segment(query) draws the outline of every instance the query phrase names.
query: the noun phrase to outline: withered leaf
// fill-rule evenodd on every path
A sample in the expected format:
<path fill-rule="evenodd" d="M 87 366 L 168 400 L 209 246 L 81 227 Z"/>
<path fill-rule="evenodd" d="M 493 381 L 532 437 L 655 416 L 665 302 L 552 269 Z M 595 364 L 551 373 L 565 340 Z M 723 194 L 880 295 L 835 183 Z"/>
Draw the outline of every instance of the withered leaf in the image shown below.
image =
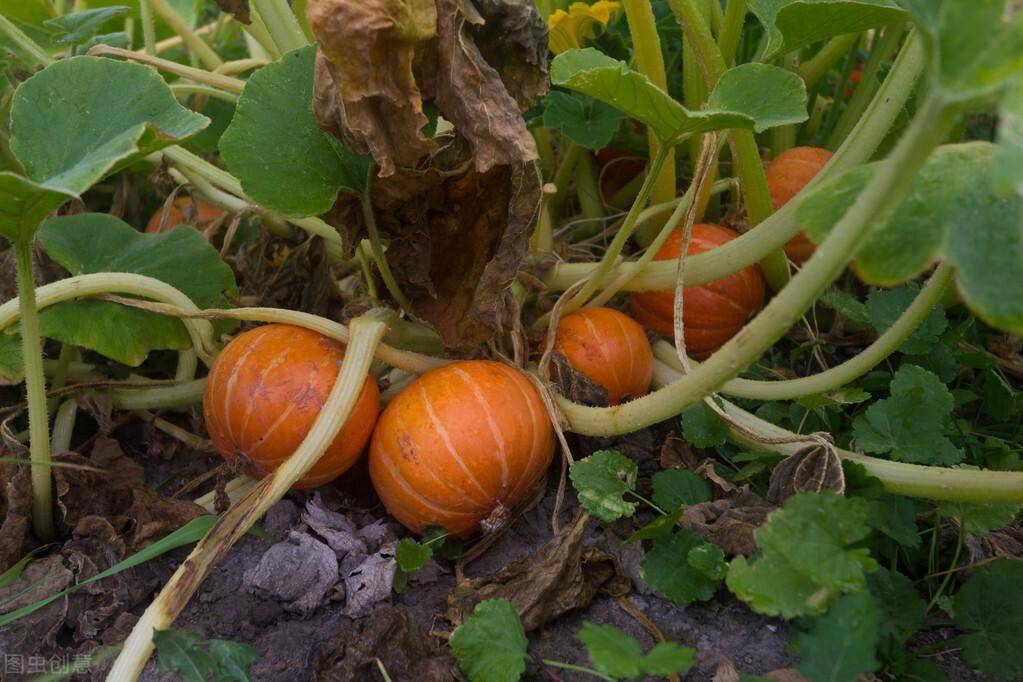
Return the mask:
<path fill-rule="evenodd" d="M 144 470 L 138 463 L 124 454 L 116 440 L 101 436 L 96 441 L 88 459 L 73 453 L 58 455 L 54 459 L 58 461 L 87 466 L 103 470 L 97 471 L 59 467 L 53 469 L 58 507 L 60 511 L 60 520 L 66 529 L 73 530 L 81 519 L 92 516 L 105 517 L 116 530 L 123 530 L 128 519 L 127 513 L 133 503 L 133 489 L 144 484 Z"/>
<path fill-rule="evenodd" d="M 128 514 L 133 523 L 130 547 L 133 553 L 140 550 L 165 535 L 176 530 L 190 521 L 206 513 L 203 508 L 187 500 L 163 498 L 150 489 L 140 487 L 132 490 L 133 502 Z"/>
<path fill-rule="evenodd" d="M 250 10 L 248 0 L 215 0 L 218 7 L 224 12 L 233 15 L 235 19 L 247 25 L 251 23 Z"/>
<path fill-rule="evenodd" d="M 31 523 L 31 497 L 30 466 L 5 463 L 0 465 L 0 575 L 23 557 L 29 546 L 29 538 Z M 14 453 L 0 445 L 0 456 L 13 457 Z"/>
<path fill-rule="evenodd" d="M 749 555 L 755 551 L 756 545 L 753 533 L 756 528 L 763 524 L 768 514 L 778 507 L 764 500 L 757 495 L 746 490 L 742 490 L 732 497 L 687 506 L 679 521 L 681 525 L 694 531 L 707 541 L 717 545 L 728 555 Z"/>
<path fill-rule="evenodd" d="M 391 597 L 397 565 L 395 557 L 395 542 L 382 547 L 375 553 L 363 558 L 361 562 L 349 569 L 346 568 L 350 561 L 345 562 L 346 569 L 343 574 L 346 596 L 345 614 L 353 618 L 358 618 L 369 614 L 377 604 Z M 348 558 L 355 556 L 350 554 Z"/>
<path fill-rule="evenodd" d="M 307 16 L 318 45 L 313 107 L 321 126 L 358 153 L 371 153 L 383 178 L 401 168 L 410 169 L 439 148 L 422 130 L 427 121 L 422 102 L 433 101 L 443 116 L 472 144 L 476 169 L 482 173 L 498 165 L 516 165 L 538 159 L 535 143 L 520 114 L 547 89 L 546 59 L 547 29 L 532 0 L 490 0 L 474 5 L 471 0 L 312 0 L 307 7 Z"/>
<path fill-rule="evenodd" d="M 248 590 L 281 601 L 286 609 L 306 617 L 327 599 L 328 595 L 339 579 L 338 563 L 334 552 L 326 545 L 306 534 L 290 531 L 287 540 L 273 545 L 263 555 L 257 565 L 245 572 L 243 580 Z"/>
<path fill-rule="evenodd" d="M 597 407 L 606 407 L 608 403 L 608 394 L 607 389 L 595 383 L 588 377 L 574 368 L 565 356 L 559 353 L 553 353 L 551 357 L 550 375 L 559 393 L 574 402 Z"/>
<path fill-rule="evenodd" d="M 516 608 L 526 631 L 531 631 L 570 610 L 587 606 L 600 589 L 616 597 L 626 594 L 631 586 L 613 555 L 596 547 L 584 551 L 582 543 L 588 518 L 587 513 L 581 513 L 570 526 L 565 527 L 536 553 L 513 562 L 491 577 L 464 580 L 448 592 L 446 617 L 454 625 L 459 625 L 480 601 L 492 599 L 509 599 Z"/>
<path fill-rule="evenodd" d="M 0 613 L 7 613 L 26 606 L 63 590 L 71 585 L 74 579 L 72 572 L 65 567 L 61 556 L 55 554 L 31 562 L 19 578 L 9 586 L 0 588 Z M 64 622 L 67 606 L 67 598 L 61 598 L 26 616 L 15 621 L 0 629 L 0 652 L 35 652 L 42 649 L 44 643 L 52 646 L 57 632 Z"/>
<path fill-rule="evenodd" d="M 406 295 L 411 299 L 413 314 L 434 328 L 448 346 L 459 347 L 487 341 L 508 325 L 507 293 L 523 261 L 539 208 L 540 178 L 535 164 L 496 167 L 482 174 L 466 164 L 465 150 L 452 149 L 450 158 L 439 160 L 425 172 L 404 172 L 373 183 L 372 194 L 377 224 L 389 239 L 388 260 Z"/>
<path fill-rule="evenodd" d="M 430 636 L 423 626 L 409 619 L 403 610 L 381 606 L 364 619 L 348 626 L 325 642 L 314 655 L 312 678 L 317 682 L 376 682 L 380 679 L 377 661 L 381 663 L 391 679 L 397 682 L 446 682 L 456 679 L 455 663 L 448 650 L 439 640 Z"/>
<path fill-rule="evenodd" d="M 842 495 L 845 490 L 845 479 L 840 457 L 834 447 L 824 443 L 816 443 L 800 449 L 776 465 L 772 471 L 767 497 L 770 502 L 780 505 L 791 496 L 800 493 L 817 493 L 827 490 Z"/>

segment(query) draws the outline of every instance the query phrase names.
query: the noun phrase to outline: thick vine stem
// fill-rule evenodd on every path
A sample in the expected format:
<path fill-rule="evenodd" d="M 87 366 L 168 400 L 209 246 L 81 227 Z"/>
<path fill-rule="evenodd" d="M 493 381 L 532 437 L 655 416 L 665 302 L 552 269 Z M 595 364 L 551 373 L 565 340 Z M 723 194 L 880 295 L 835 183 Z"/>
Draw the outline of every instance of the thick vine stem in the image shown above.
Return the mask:
<path fill-rule="evenodd" d="M 723 27 L 718 37 L 718 46 L 727 67 L 734 64 L 736 52 L 744 25 L 746 13 L 746 0 L 727 0 L 724 16 L 724 22 Z"/>
<path fill-rule="evenodd" d="M 149 7 L 164 20 L 176 34 L 180 35 L 188 49 L 199 58 L 208 69 L 215 69 L 223 63 L 218 54 L 206 43 L 195 32 L 170 5 L 166 0 L 148 0 Z"/>
<path fill-rule="evenodd" d="M 914 30 L 903 46 L 891 70 L 858 124 L 845 140 L 825 167 L 806 187 L 812 187 L 826 179 L 870 160 L 904 107 L 926 63 L 926 56 L 920 36 Z M 779 248 L 798 233 L 801 228 L 795 218 L 796 199 L 787 203 L 757 228 L 709 252 L 693 256 L 686 262 L 686 286 L 694 286 L 716 280 L 738 271 L 760 260 L 771 251 Z M 642 268 L 642 272 L 634 277 L 624 289 L 631 291 L 665 290 L 672 288 L 677 272 L 677 264 L 670 261 L 655 261 Z M 544 279 L 549 290 L 562 291 L 590 273 L 596 266 L 592 263 L 567 263 L 554 266 Z M 636 268 L 635 263 L 624 263 L 615 267 L 602 278 L 601 286 L 622 273 Z"/>
<path fill-rule="evenodd" d="M 636 65 L 640 73 L 646 75 L 655 86 L 667 91 L 667 81 L 660 39 L 651 5 L 650 0 L 623 0 L 628 25 L 634 47 Z M 654 203 L 660 203 L 673 199 L 676 194 L 676 182 L 673 143 L 664 142 L 669 148 L 664 154 L 666 162 L 656 169 L 651 167 L 650 172 L 655 175 L 652 196 Z M 661 143 L 651 129 L 648 133 L 649 159 L 654 159 L 660 152 Z"/>
<path fill-rule="evenodd" d="M 374 317 L 367 315 L 353 320 L 351 338 L 337 378 L 309 433 L 295 452 L 270 475 L 255 486 L 228 509 L 200 541 L 137 622 L 108 674 L 107 680 L 117 682 L 136 679 L 153 651 L 152 637 L 155 630 L 168 628 L 208 574 L 239 538 L 312 467 L 334 439 L 348 417 L 360 394 L 364 378 L 372 363 L 376 348 L 386 329 L 386 325 Z"/>
<path fill-rule="evenodd" d="M 720 389 L 721 393 L 737 397 L 761 400 L 787 400 L 837 389 L 862 376 L 882 362 L 901 345 L 920 324 L 939 300 L 951 280 L 954 268 L 943 262 L 935 270 L 924 287 L 920 290 L 912 303 L 888 329 L 857 355 L 836 366 L 816 374 L 789 380 L 763 381 L 735 378 L 725 382 Z M 662 340 L 654 343 L 654 354 L 656 358 L 675 369 L 681 371 L 675 348 Z"/>
<path fill-rule="evenodd" d="M 59 302 L 77 298 L 95 296 L 114 292 L 144 297 L 176 306 L 190 313 L 200 312 L 197 306 L 186 296 L 173 286 L 151 277 L 132 273 L 94 273 L 62 279 L 35 289 L 36 306 L 41 309 Z M 183 319 L 199 358 L 209 366 L 215 350 L 214 331 L 209 321 Z M 21 297 L 0 304 L 0 331 L 23 318 L 23 313 L 19 308 Z"/>
<path fill-rule="evenodd" d="M 841 458 L 863 465 L 869 474 L 881 480 L 888 492 L 910 497 L 983 504 L 1023 504 L 1023 473 L 1015 472 L 935 467 L 884 460 L 836 447 Z M 727 400 L 722 400 L 721 405 L 727 415 L 743 429 L 756 433 L 766 440 L 795 438 L 799 435 L 758 418 Z M 767 443 L 751 440 L 734 429 L 730 438 L 748 447 L 791 455 L 806 444 L 798 441 L 790 443 Z M 655 365 L 655 382 L 669 380 L 674 371 L 658 361 Z"/>
<path fill-rule="evenodd" d="M 202 400 L 206 382 L 206 378 L 202 378 L 170 385 L 141 388 L 115 387 L 107 389 L 101 393 L 109 399 L 115 408 L 125 410 L 144 410 L 180 408 L 195 404 Z"/>
<path fill-rule="evenodd" d="M 49 416 L 46 397 L 46 384 L 42 361 L 42 347 L 38 313 L 40 307 L 39 296 L 35 286 L 32 259 L 32 243 L 30 239 L 19 239 L 14 242 L 17 270 L 18 298 L 1 307 L 11 306 L 16 314 L 21 316 L 22 357 L 28 405 L 31 468 L 32 510 L 32 522 L 35 533 L 41 540 L 48 541 L 55 537 L 51 474 L 49 464 L 51 460 L 49 428 Z"/>
<path fill-rule="evenodd" d="M 572 430 L 587 435 L 613 435 L 628 433 L 671 417 L 715 390 L 746 367 L 790 329 L 828 284 L 840 274 L 858 247 L 870 233 L 870 228 L 894 208 L 932 150 L 943 141 L 955 118 L 956 110 L 936 92 L 929 96 L 889 157 L 797 275 L 751 322 L 706 361 L 676 382 L 653 393 L 624 404 L 607 408 L 591 408 L 561 398 L 559 402 Z"/>
<path fill-rule="evenodd" d="M 252 0 L 252 6 L 256 9 L 263 20 L 274 43 L 281 53 L 285 54 L 305 46 L 309 42 L 289 4 L 286 0 Z"/>

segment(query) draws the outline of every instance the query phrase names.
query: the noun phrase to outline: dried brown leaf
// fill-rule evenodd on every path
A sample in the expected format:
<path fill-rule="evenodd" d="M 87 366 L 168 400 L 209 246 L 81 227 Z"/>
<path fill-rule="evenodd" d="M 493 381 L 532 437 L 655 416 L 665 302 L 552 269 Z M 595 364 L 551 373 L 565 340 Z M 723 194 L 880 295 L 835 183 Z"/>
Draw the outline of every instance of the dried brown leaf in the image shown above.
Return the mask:
<path fill-rule="evenodd" d="M 574 368 L 565 356 L 559 353 L 553 353 L 551 357 L 550 373 L 551 378 L 559 393 L 574 402 L 596 407 L 608 407 L 607 389 L 595 383 L 588 377 Z"/>
<path fill-rule="evenodd" d="M 74 579 L 72 572 L 66 568 L 60 555 L 50 555 L 30 563 L 20 577 L 9 586 L 0 588 L 0 614 L 16 610 L 59 592 L 71 585 Z M 32 653 L 42 649 L 44 644 L 52 647 L 55 643 L 55 635 L 64 622 L 68 606 L 66 597 L 54 601 L 31 614 L 17 620 L 0 629 L 0 652 Z"/>
<path fill-rule="evenodd" d="M 338 562 L 334 553 L 328 546 L 306 534 L 290 531 L 287 540 L 273 545 L 264 553 L 259 562 L 244 574 L 244 583 L 250 591 L 275 599 L 283 603 L 285 609 L 306 617 L 327 600 L 329 594 L 339 580 Z"/>
<path fill-rule="evenodd" d="M 316 653 L 313 664 L 312 679 L 317 682 L 376 682 L 381 679 L 378 660 L 394 682 L 446 682 L 456 679 L 455 663 L 448 650 L 439 640 L 434 638 L 419 624 L 410 620 L 404 611 L 396 608 L 384 607 L 375 610 L 369 617 L 350 625 L 323 644 Z"/>
<path fill-rule="evenodd" d="M 497 573 L 489 577 L 464 580 L 448 592 L 446 616 L 453 625 L 459 625 L 480 601 L 491 599 L 509 599 L 516 608 L 526 631 L 531 631 L 570 610 L 587 606 L 599 590 L 617 596 L 626 594 L 630 588 L 629 580 L 623 573 L 616 557 L 598 548 L 582 549 L 588 515 L 584 513 L 550 540 L 536 553 L 513 562 Z"/>
<path fill-rule="evenodd" d="M 5 463 L 0 465 L 0 575 L 21 558 L 29 548 L 29 538 L 31 530 L 31 497 L 30 466 Z M 0 456 L 13 457 L 14 453 L 0 445 Z"/>
<path fill-rule="evenodd" d="M 248 0 L 215 0 L 216 4 L 223 12 L 231 14 L 234 18 L 247 25 L 251 23 L 250 10 Z"/>
<path fill-rule="evenodd" d="M 133 522 L 130 546 L 132 552 L 139 551 L 161 537 L 179 528 L 194 519 L 206 513 L 205 509 L 189 501 L 163 498 L 149 488 L 136 488 L 132 490 L 133 503 L 128 515 Z"/>
<path fill-rule="evenodd" d="M 767 497 L 770 502 L 780 505 L 791 496 L 800 493 L 818 493 L 826 490 L 844 495 L 845 487 L 845 479 L 840 457 L 833 446 L 819 442 L 800 449 L 776 465 L 772 472 Z"/>
<path fill-rule="evenodd" d="M 144 469 L 132 459 L 124 454 L 116 440 L 101 436 L 96 441 L 88 459 L 72 452 L 55 456 L 56 461 L 89 466 L 103 471 L 72 469 L 62 467 L 54 468 L 55 487 L 61 523 L 67 530 L 74 530 L 78 522 L 86 517 L 95 516 L 106 518 L 116 530 L 123 531 L 128 520 L 128 512 L 133 503 L 133 489 L 144 485 Z"/>
<path fill-rule="evenodd" d="M 730 497 L 688 506 L 679 521 L 681 525 L 694 531 L 707 541 L 717 545 L 728 555 L 749 555 L 755 551 L 756 545 L 753 533 L 756 528 L 763 524 L 768 514 L 777 508 L 753 493 L 743 490 Z"/>

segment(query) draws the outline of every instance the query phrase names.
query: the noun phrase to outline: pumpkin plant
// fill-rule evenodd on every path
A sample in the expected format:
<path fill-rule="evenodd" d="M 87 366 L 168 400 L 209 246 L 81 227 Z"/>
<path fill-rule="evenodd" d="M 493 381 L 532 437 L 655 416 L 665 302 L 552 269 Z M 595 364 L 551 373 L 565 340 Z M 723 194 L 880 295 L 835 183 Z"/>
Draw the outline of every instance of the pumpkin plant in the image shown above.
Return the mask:
<path fill-rule="evenodd" d="M 229 548 L 286 492 L 350 479 L 363 452 L 381 509 L 423 540 L 402 539 L 395 560 L 404 572 L 422 569 L 444 542 L 497 537 L 541 494 L 558 445 L 564 460 L 553 525 L 569 481 L 591 524 L 647 519 L 626 542 L 642 543 L 641 576 L 659 595 L 680 605 L 707 600 L 726 588 L 758 613 L 789 619 L 802 673 L 811 679 L 852 680 L 885 666 L 887 675 L 920 676 L 921 660 L 897 654 L 935 608 L 954 619 L 969 664 L 1006 677 L 1023 669 L 1008 635 L 1014 622 L 985 604 L 984 594 L 1023 594 L 1018 560 L 991 561 L 956 590 L 965 537 L 1011 523 L 1023 501 L 1018 432 L 1006 428 L 1022 406 L 1009 361 L 982 350 L 984 334 L 1023 335 L 1023 135 L 1023 18 L 1010 0 L 747 0 L 428 2 L 250 0 L 202 8 L 203 26 L 166 0 L 141 0 L 135 12 L 85 0 L 77 13 L 55 6 L 0 13 L 0 39 L 17 68 L 5 72 L 0 180 L 0 232 L 14 254 L 18 296 L 0 305 L 0 379 L 24 386 L 32 485 L 32 526 L 40 543 L 55 539 L 50 450 L 73 444 L 77 393 L 194 442 L 172 411 L 201 404 L 205 431 L 238 476 L 219 489 L 220 515 L 173 537 L 170 547 L 202 538 L 134 626 L 107 679 L 136 679 L 156 645 L 192 640 L 168 629 Z M 484 601 L 451 635 L 451 648 L 465 676 L 485 682 L 517 679 L 526 668 L 528 640 L 511 601 Z M 534 664 L 615 679 L 684 671 L 693 652 L 665 642 L 647 652 L 614 628 L 588 624 L 580 631 L 592 668 L 534 657 Z M 273 243 L 276 262 L 307 251 L 320 301 L 271 308 L 239 299 L 249 246 Z M 637 463 L 617 450 L 571 451 L 667 423 L 708 461 L 698 469 L 666 468 L 641 481 Z M 700 505 L 739 504 L 739 486 L 763 495 L 764 513 L 737 549 L 686 515 Z M 605 392 L 606 404 L 549 377 L 553 353 Z M 34 248 L 69 274 L 36 286 Z M 943 532 L 957 537 L 950 562 L 937 561 Z M 144 213 L 124 196 L 133 185 L 147 187 Z M 230 223 L 224 240 L 190 226 Z M 918 522 L 931 523 L 931 550 L 922 552 Z M 242 292 L 257 301 L 273 293 L 262 282 Z M 920 618 L 880 612 L 890 600 Z M 958 415 L 976 408 L 977 429 Z M 243 221 L 264 232 L 236 235 Z"/>

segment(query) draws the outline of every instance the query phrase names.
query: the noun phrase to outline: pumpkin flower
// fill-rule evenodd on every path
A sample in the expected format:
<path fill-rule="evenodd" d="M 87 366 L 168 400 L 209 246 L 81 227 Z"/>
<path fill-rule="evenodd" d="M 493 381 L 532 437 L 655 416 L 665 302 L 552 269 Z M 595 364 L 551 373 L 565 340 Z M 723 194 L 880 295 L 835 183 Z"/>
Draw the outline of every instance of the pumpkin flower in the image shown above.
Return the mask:
<path fill-rule="evenodd" d="M 548 22 L 550 37 L 550 49 L 552 53 L 559 54 L 570 49 L 581 47 L 583 39 L 591 39 L 595 37 L 595 25 L 606 26 L 620 7 L 620 3 L 607 0 L 599 0 L 592 5 L 582 2 L 574 2 L 567 11 L 559 9 L 549 16 Z"/>

